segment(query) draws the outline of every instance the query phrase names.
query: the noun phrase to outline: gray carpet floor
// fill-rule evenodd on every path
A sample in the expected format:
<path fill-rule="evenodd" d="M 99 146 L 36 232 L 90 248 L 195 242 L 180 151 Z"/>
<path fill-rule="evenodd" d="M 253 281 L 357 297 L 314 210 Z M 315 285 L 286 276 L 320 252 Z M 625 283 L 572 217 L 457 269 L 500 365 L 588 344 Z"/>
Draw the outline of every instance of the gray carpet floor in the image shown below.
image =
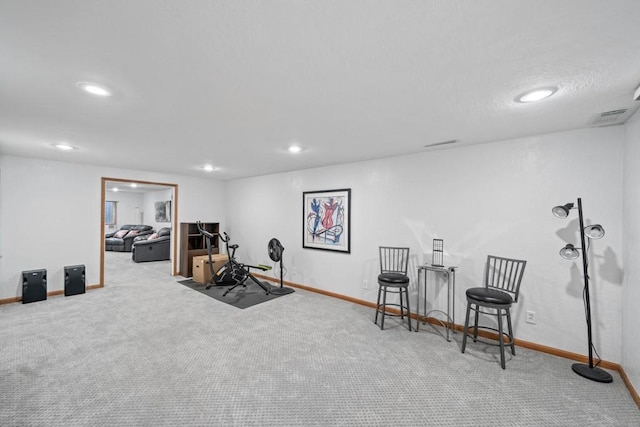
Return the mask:
<path fill-rule="evenodd" d="M 413 333 L 388 318 L 383 332 L 373 323 L 374 310 L 303 290 L 241 310 L 180 285 L 170 274 L 169 262 L 132 264 L 129 254 L 107 253 L 106 287 L 71 297 L 54 297 L 38 303 L 0 305 L 0 426 L 168 425 L 203 426 L 371 426 L 394 425 L 480 426 L 499 425 L 528 426 L 640 426 L 640 412 L 618 374 L 613 371 L 614 383 L 600 384 L 586 380 L 571 372 L 571 361 L 518 347 L 516 357 L 508 357 L 506 371 L 500 368 L 496 348 L 472 343 L 465 354 L 460 354 L 460 333 L 450 343 L 427 327 Z"/>

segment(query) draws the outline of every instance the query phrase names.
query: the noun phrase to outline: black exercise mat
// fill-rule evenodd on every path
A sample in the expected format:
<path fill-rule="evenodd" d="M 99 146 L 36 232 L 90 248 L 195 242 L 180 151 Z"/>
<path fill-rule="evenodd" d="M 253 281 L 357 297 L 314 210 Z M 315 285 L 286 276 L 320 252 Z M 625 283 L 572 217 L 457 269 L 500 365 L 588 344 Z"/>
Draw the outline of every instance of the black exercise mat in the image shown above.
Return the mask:
<path fill-rule="evenodd" d="M 241 309 L 247 308 L 276 298 L 282 296 L 270 293 L 267 295 L 265 290 L 256 284 L 250 281 L 245 282 L 247 287 L 239 286 L 223 297 L 224 292 L 232 285 L 219 286 L 215 285 L 209 289 L 205 289 L 206 285 L 201 284 L 190 279 L 177 282 L 203 294 Z M 264 281 L 260 282 L 270 289 L 275 287 Z"/>

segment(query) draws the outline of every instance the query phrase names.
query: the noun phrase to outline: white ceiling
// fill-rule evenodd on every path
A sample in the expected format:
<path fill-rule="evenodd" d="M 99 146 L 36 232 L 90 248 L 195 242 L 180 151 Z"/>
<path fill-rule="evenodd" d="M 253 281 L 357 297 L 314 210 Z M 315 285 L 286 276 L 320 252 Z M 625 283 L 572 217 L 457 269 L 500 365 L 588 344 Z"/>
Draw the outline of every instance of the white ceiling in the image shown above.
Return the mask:
<path fill-rule="evenodd" d="M 0 5 L 0 152 L 5 154 L 215 178 L 225 180 L 362 160 L 424 152 L 424 145 L 457 138 L 461 144 L 472 144 L 585 127 L 594 114 L 638 105 L 631 99 L 640 82 L 640 0 L 459 0 L 455 1 L 365 0 L 308 1 L 296 0 L 189 1 L 167 0 L 1 0 Z M 557 95 L 535 104 L 516 103 L 513 99 L 527 89 L 556 85 Z M 90 81 L 106 85 L 114 91 L 110 98 L 96 98 L 78 90 L 76 82 Z M 50 144 L 64 140 L 80 148 L 72 152 L 58 152 Z M 284 149 L 294 141 L 306 150 L 294 156 Z M 207 162 L 220 168 L 210 174 L 199 168 Z"/>

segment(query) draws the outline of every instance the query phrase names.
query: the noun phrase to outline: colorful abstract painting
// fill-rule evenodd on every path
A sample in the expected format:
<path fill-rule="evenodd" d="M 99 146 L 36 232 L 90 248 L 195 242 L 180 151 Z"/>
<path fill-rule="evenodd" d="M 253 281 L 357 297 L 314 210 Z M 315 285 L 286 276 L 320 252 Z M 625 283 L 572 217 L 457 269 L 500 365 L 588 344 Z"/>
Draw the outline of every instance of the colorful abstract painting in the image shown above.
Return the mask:
<path fill-rule="evenodd" d="M 351 189 L 341 189 L 339 190 L 312 191 L 303 193 L 303 248 L 329 250 L 350 253 L 350 205 Z"/>

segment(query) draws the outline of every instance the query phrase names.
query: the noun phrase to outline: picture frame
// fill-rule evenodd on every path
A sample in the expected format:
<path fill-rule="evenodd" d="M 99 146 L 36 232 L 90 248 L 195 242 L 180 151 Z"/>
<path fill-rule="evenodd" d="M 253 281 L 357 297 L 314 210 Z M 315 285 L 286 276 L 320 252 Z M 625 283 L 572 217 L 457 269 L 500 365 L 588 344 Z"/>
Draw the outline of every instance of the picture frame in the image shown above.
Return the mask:
<path fill-rule="evenodd" d="M 171 201 L 156 201 L 155 204 L 155 222 L 171 222 Z"/>
<path fill-rule="evenodd" d="M 303 248 L 333 251 L 346 253 L 350 253 L 350 217 L 351 189 L 341 189 L 303 192 Z"/>

